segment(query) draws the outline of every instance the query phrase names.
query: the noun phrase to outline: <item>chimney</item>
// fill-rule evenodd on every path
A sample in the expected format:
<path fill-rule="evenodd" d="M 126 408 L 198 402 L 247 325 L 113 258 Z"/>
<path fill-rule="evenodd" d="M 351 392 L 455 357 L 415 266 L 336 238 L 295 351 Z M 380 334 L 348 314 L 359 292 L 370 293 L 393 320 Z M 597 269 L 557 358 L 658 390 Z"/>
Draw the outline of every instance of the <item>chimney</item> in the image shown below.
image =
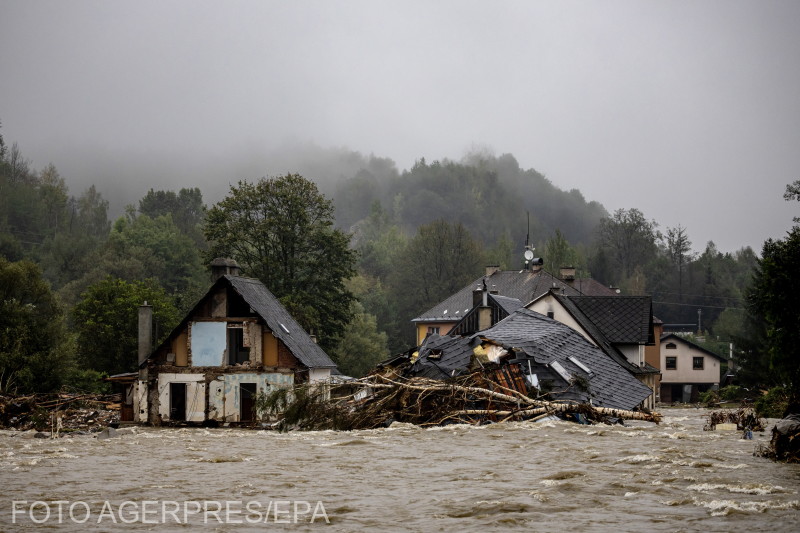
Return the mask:
<path fill-rule="evenodd" d="M 483 292 L 484 292 L 480 286 L 479 287 L 473 290 L 473 296 L 472 305 L 473 307 L 477 307 L 481 305 L 483 301 Z"/>
<path fill-rule="evenodd" d="M 560 274 L 559 276 L 561 280 L 566 281 L 574 281 L 576 276 L 576 268 L 572 266 L 564 266 L 560 268 Z"/>
<path fill-rule="evenodd" d="M 225 275 L 240 276 L 241 270 L 237 262 L 230 258 L 217 257 L 211 262 L 212 282 L 216 282 L 220 278 Z"/>
<path fill-rule="evenodd" d="M 481 331 L 487 329 L 492 326 L 491 319 L 491 308 L 488 304 L 488 290 L 484 290 L 480 292 L 482 297 L 480 306 L 478 309 L 478 330 Z"/>
<path fill-rule="evenodd" d="M 149 357 L 152 351 L 153 315 L 153 308 L 145 301 L 143 305 L 139 306 L 138 321 L 138 361 L 140 365 Z"/>
<path fill-rule="evenodd" d="M 487 265 L 485 268 L 485 276 L 488 277 L 492 275 L 496 272 L 500 270 L 500 269 L 499 265 Z"/>

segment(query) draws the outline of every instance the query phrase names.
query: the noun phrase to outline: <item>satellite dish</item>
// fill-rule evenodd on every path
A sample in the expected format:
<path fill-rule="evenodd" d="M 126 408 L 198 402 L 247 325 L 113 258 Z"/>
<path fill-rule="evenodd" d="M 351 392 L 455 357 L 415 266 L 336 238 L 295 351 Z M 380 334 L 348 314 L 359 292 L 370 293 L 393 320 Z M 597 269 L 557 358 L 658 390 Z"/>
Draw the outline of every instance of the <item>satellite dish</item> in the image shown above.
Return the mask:
<path fill-rule="evenodd" d="M 531 250 L 525 250 L 524 254 L 524 258 L 528 261 L 532 260 L 534 256 L 533 251 Z"/>

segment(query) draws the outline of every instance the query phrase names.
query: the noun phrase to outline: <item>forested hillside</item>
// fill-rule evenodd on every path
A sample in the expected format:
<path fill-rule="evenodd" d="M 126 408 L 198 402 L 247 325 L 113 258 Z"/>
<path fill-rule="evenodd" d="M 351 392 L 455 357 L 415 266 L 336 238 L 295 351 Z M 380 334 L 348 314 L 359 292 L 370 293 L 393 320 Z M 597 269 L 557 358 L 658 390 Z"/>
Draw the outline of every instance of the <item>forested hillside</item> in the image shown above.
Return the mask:
<path fill-rule="evenodd" d="M 302 184 L 337 231 L 318 234 L 343 239 L 352 253 L 338 255 L 345 264 L 338 269 L 332 256 L 313 264 L 343 282 L 334 301 L 320 302 L 320 309 L 336 310 L 337 327 L 326 329 L 312 299 L 283 295 L 281 299 L 330 336 L 322 341 L 346 372 L 358 375 L 389 354 L 409 348 L 414 339 L 410 319 L 479 276 L 488 263 L 514 270 L 522 266 L 521 253 L 527 237 L 549 270 L 570 265 L 608 285 L 619 286 L 624 294 L 652 294 L 657 316 L 666 322 L 697 324 L 700 310 L 701 328 L 725 344 L 741 330 L 746 290 L 759 259 L 749 247 L 732 254 L 719 252 L 713 243 L 693 247 L 687 227 L 662 228 L 634 207 L 609 214 L 600 203 L 587 201 L 578 190 L 564 191 L 534 169 L 522 169 L 513 156 L 469 155 L 459 162 L 419 160 L 412 168 L 399 172 L 390 159 L 352 155 L 352 175 L 341 175 L 325 184 L 328 198 L 300 176 L 283 181 Z M 214 206 L 204 204 L 203 185 L 172 191 L 168 185 L 132 199 L 124 215 L 110 221 L 102 182 L 74 194 L 53 164 L 35 170 L 17 146 L 0 139 L 0 295 L 3 305 L 0 332 L 0 390 L 54 388 L 65 383 L 92 383 L 93 373 L 132 370 L 135 350 L 135 306 L 146 298 L 155 308 L 160 333 L 164 336 L 208 285 L 207 261 L 220 249 L 221 240 L 232 236 L 213 228 L 251 185 L 232 186 L 227 198 Z M 47 323 L 50 333 L 45 344 L 30 341 L 37 333 L 20 325 Z M 258 175 L 244 181 L 267 186 Z M 59 362 L 48 367 L 48 357 Z"/>

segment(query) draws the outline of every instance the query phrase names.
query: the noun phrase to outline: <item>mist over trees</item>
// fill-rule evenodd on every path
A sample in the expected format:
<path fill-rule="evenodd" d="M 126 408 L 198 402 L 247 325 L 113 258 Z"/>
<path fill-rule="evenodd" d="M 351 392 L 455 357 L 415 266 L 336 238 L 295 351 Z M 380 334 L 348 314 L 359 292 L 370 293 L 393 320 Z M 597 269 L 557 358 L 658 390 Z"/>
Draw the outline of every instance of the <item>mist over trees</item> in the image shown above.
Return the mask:
<path fill-rule="evenodd" d="M 505 269 L 521 269 L 523 248 L 527 237 L 552 273 L 567 265 L 627 294 L 652 294 L 656 316 L 667 323 L 693 324 L 721 345 L 769 336 L 770 325 L 747 320 L 765 308 L 746 306 L 753 273 L 762 275 L 784 249 L 776 244 L 765 248 L 763 261 L 748 246 L 733 253 L 721 253 L 711 241 L 694 253 L 690 227 L 663 228 L 634 207 L 609 214 L 599 202 L 587 201 L 578 190 L 563 191 L 534 169 L 522 169 L 512 155 L 469 154 L 460 161 L 418 161 L 409 170 L 399 171 L 390 159 L 338 149 L 321 154 L 313 149 L 299 172 L 278 176 L 220 174 L 218 183 L 238 183 L 208 206 L 200 185 L 175 190 L 150 188 L 128 202 L 124 212 L 111 221 L 103 184 L 91 185 L 74 197 L 54 164 L 36 171 L 15 144 L 9 147 L 0 135 L 0 257 L 10 279 L 21 276 L 53 298 L 51 321 L 60 325 L 36 354 L 60 353 L 69 372 L 58 370 L 59 377 L 89 371 L 113 372 L 132 367 L 135 356 L 129 321 L 139 298 L 158 299 L 168 311 L 158 317 L 163 334 L 209 286 L 208 259 L 220 255 L 234 256 L 249 274 L 262 279 L 338 361 L 343 372 L 358 375 L 389 354 L 412 348 L 416 338 L 410 320 L 482 274 L 485 265 L 496 264 Z M 29 360 L 33 369 L 42 359 L 16 348 L 7 337 L 0 353 L 1 386 L 29 390 L 34 386 L 18 362 Z M 8 329 L 20 324 L 25 308 L 10 296 Z M 96 338 L 112 344 L 117 335 L 119 349 L 97 350 Z M 787 199 L 796 199 L 799 189 L 787 188 Z M 53 379 L 47 387 L 59 387 L 64 379 Z"/>

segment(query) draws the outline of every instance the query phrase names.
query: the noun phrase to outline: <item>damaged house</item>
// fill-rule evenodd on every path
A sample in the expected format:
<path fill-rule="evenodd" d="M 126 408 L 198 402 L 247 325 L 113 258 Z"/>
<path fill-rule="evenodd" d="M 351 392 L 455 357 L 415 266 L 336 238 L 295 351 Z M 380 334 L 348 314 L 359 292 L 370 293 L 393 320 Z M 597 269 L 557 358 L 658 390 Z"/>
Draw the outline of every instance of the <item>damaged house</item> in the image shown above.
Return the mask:
<path fill-rule="evenodd" d="M 652 302 L 650 296 L 568 296 L 556 290 L 552 290 L 530 303 L 526 307 L 563 323 L 574 329 L 651 389 L 652 393 L 643 404 L 645 408 L 654 409 L 659 390 L 660 381 L 659 344 L 658 328 L 652 312 Z"/>
<path fill-rule="evenodd" d="M 181 322 L 153 352 L 149 352 L 149 328 L 153 321 L 147 305 L 140 307 L 140 372 L 129 385 L 127 398 L 134 421 L 153 424 L 180 422 L 246 422 L 253 419 L 257 394 L 301 383 L 327 382 L 335 368 L 334 362 L 299 325 L 277 299 L 259 280 L 240 276 L 238 264 L 228 259 L 216 259 L 212 264 L 213 285 Z"/>
<path fill-rule="evenodd" d="M 651 389 L 637 379 L 620 362 L 613 359 L 575 330 L 542 314 L 520 307 L 493 326 L 470 335 L 458 336 L 430 335 L 419 348 L 417 358 L 410 370 L 410 375 L 435 379 L 445 379 L 465 374 L 489 363 L 498 363 L 512 389 L 521 387 L 513 385 L 523 378 L 526 383 L 543 393 L 549 392 L 554 399 L 589 403 L 595 406 L 630 410 L 642 404 L 652 393 Z"/>
<path fill-rule="evenodd" d="M 532 268 L 518 271 L 502 271 L 488 266 L 484 276 L 414 319 L 422 355 L 425 347 L 431 348 L 433 343 L 447 342 L 437 337 L 444 334 L 472 339 L 472 343 L 487 331 L 502 323 L 521 309 L 527 309 L 556 321 L 583 338 L 613 366 L 648 387 L 651 392 L 640 399 L 641 407 L 654 409 L 659 387 L 658 342 L 650 297 L 620 296 L 617 291 L 606 287 L 593 280 L 576 278 L 574 268 L 561 268 L 558 278 L 542 270 L 543 259 L 533 259 Z M 534 339 L 539 329 L 533 319 L 525 321 L 532 327 L 530 340 Z M 573 377 L 586 373 L 579 368 L 576 372 L 566 372 Z M 577 366 L 571 361 L 566 361 L 567 366 Z M 558 361 L 558 354 L 554 350 L 553 357 Z"/>

